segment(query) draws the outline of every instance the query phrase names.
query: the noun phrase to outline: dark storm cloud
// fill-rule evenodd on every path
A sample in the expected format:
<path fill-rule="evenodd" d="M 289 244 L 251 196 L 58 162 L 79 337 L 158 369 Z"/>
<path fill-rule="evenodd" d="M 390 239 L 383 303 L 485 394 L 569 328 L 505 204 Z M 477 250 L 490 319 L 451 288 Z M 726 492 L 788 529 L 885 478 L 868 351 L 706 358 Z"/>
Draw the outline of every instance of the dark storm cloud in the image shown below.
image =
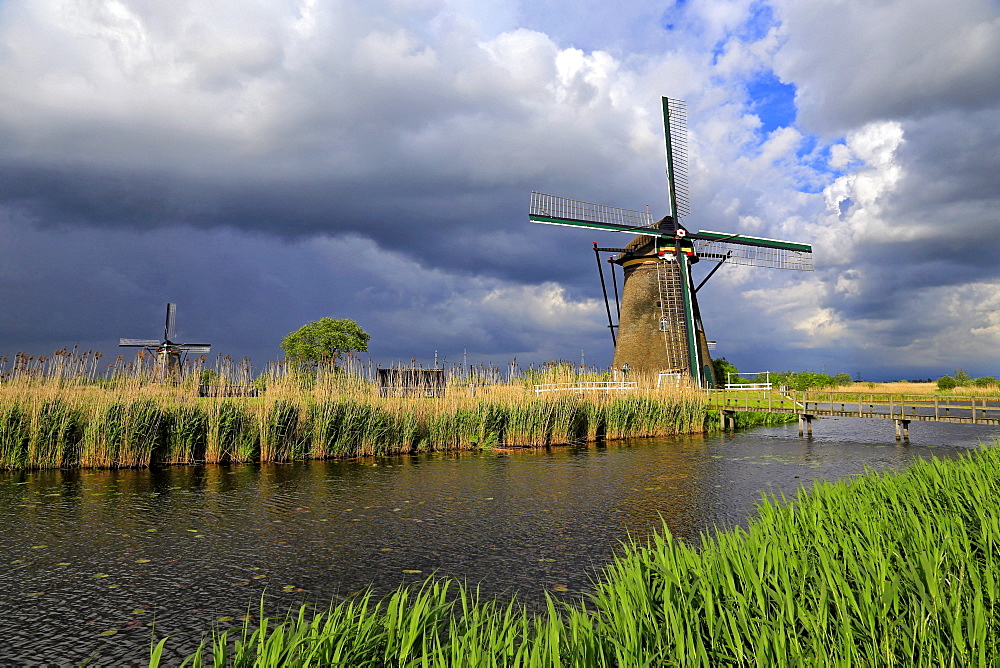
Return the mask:
<path fill-rule="evenodd" d="M 900 3 L 774 3 L 774 17 L 757 3 L 721 2 L 582 8 L 569 19 L 552 3 L 487 2 L 255 3 L 64 3 L 40 0 L 0 4 L 0 223 L 6 244 L 0 250 L 0 345 L 35 349 L 154 334 L 166 300 L 180 303 L 179 323 L 230 353 L 270 359 L 282 334 L 320 316 L 355 317 L 373 333 L 373 355 L 396 359 L 450 355 L 579 359 L 610 362 L 610 349 L 590 242 L 620 246 L 628 237 L 528 224 L 525 213 L 530 189 L 661 214 L 666 208 L 658 95 L 685 97 L 691 102 L 692 226 L 815 243 L 818 272 L 804 277 L 726 270 L 706 288 L 703 309 L 709 333 L 750 364 L 806 368 L 826 358 L 883 364 L 961 337 L 954 315 L 967 313 L 968 350 L 996 350 L 1000 324 L 991 319 L 998 163 L 995 7 L 979 0 L 963 0 L 950 9 Z M 760 123 L 747 83 L 774 74 L 796 94 L 801 129 Z"/>
<path fill-rule="evenodd" d="M 826 133 L 840 133 L 870 121 L 888 119 L 911 119 L 955 109 L 971 112 L 996 107 L 1000 99 L 1000 25 L 996 4 L 991 0 L 970 0 L 954 3 L 941 3 L 934 0 L 891 0 L 887 2 L 801 3 L 790 0 L 779 0 L 775 3 L 787 42 L 776 60 L 778 73 L 785 81 L 794 81 L 798 88 L 799 119 L 806 127 Z"/>
<path fill-rule="evenodd" d="M 0 290 L 8 304 L 16 298 L 17 308 L 0 310 L 0 342 L 31 342 L 23 349 L 37 355 L 77 343 L 115 357 L 118 337 L 158 337 L 166 301 L 178 303 L 178 333 L 182 339 L 213 343 L 213 352 L 251 358 L 258 364 L 277 357 L 280 338 L 307 321 L 329 315 L 355 317 L 372 335 L 371 353 L 382 360 L 430 359 L 435 349 L 454 360 L 467 347 L 473 359 L 504 359 L 521 350 L 558 357 L 560 350 L 537 344 L 556 320 L 577 346 L 598 350 L 591 310 L 562 299 L 556 286 L 518 286 L 481 276 L 462 276 L 424 266 L 404 254 L 388 252 L 359 237 L 282 242 L 221 229 L 206 231 L 183 227 L 162 228 L 146 232 L 77 228 L 21 231 L 14 236 L 11 221 L 0 222 L 0 234 L 13 241 L 0 248 Z M 549 318 L 537 316 L 541 304 L 555 311 Z"/>

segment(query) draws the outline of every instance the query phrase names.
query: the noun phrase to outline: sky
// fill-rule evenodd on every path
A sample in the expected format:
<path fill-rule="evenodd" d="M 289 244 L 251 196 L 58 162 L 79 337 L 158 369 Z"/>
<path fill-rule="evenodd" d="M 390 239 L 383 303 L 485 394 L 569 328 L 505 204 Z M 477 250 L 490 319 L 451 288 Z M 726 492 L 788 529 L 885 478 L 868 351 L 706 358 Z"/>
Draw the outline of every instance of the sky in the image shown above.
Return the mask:
<path fill-rule="evenodd" d="M 213 344 L 213 352 L 263 363 L 280 357 L 280 338 L 319 317 L 352 318 L 371 334 L 370 357 L 380 364 L 411 360 L 525 365 L 563 359 L 607 367 L 613 354 L 591 243 L 621 247 L 627 235 L 531 224 L 526 215 L 531 190 L 663 215 L 668 212 L 660 96 L 688 102 L 691 208 L 686 227 L 812 243 L 813 273 L 723 266 L 698 294 L 704 323 L 717 351 L 744 371 L 811 370 L 882 380 L 934 377 L 962 368 L 974 376 L 1000 375 L 1000 8 L 998 0 L 619 0 L 364 0 L 0 0 L 0 355 L 43 354 L 74 344 L 115 357 L 119 337 L 158 338 L 167 301 L 177 303 L 178 339 Z M 696 282 L 714 264 L 695 266 Z"/>

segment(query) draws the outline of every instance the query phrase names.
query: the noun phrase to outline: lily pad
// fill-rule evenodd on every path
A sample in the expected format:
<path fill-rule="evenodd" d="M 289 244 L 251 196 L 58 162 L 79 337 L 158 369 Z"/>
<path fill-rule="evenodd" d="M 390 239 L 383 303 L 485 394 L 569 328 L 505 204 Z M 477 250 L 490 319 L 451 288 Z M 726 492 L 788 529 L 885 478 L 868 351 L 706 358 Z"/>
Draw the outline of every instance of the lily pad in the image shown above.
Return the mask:
<path fill-rule="evenodd" d="M 563 584 L 556 584 L 551 587 L 555 591 L 568 591 L 568 586 Z"/>
<path fill-rule="evenodd" d="M 406 574 L 417 574 L 422 573 L 422 570 L 414 569 L 404 569 L 402 572 Z"/>
<path fill-rule="evenodd" d="M 49 546 L 45 545 L 35 545 L 30 548 L 32 549 L 45 549 Z"/>
<path fill-rule="evenodd" d="M 98 579 L 105 578 L 109 577 L 109 575 L 104 573 L 98 573 L 92 575 L 93 578 Z"/>
<path fill-rule="evenodd" d="M 44 592 L 32 592 L 27 594 L 27 596 L 32 597 L 36 597 L 44 595 Z"/>
<path fill-rule="evenodd" d="M 256 575 L 251 578 L 253 579 L 262 579 L 268 577 L 265 575 Z"/>
<path fill-rule="evenodd" d="M 118 631 L 113 629 L 109 630 L 102 631 L 99 635 L 102 636 L 106 637 L 108 636 L 112 636 L 118 633 Z"/>
<path fill-rule="evenodd" d="M 234 620 L 234 617 L 230 616 L 223 616 L 218 618 L 218 621 L 223 622 L 229 622 Z"/>
<path fill-rule="evenodd" d="M 248 585 L 251 583 L 248 581 L 239 581 L 237 582 L 233 582 L 234 586 L 243 586 Z"/>
<path fill-rule="evenodd" d="M 135 608 L 137 609 L 133 609 L 131 614 L 143 614 L 147 612 L 147 610 L 142 608 Z"/>
<path fill-rule="evenodd" d="M 59 562 L 55 565 L 60 566 L 66 566 L 71 565 L 71 562 Z"/>
<path fill-rule="evenodd" d="M 152 562 L 151 561 L 151 559 L 145 558 L 135 559 L 135 563 L 139 564 Z"/>

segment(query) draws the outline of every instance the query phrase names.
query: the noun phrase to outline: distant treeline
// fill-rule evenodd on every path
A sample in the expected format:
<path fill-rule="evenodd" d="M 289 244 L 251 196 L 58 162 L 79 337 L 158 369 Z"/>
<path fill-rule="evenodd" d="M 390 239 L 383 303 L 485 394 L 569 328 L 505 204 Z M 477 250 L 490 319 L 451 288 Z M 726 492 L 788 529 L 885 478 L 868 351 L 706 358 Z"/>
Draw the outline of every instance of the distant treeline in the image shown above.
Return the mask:
<path fill-rule="evenodd" d="M 961 368 L 955 371 L 953 376 L 946 375 L 941 377 L 936 381 L 939 389 L 947 391 L 959 387 L 988 387 L 998 385 L 998 380 L 993 376 L 986 376 L 973 378 Z"/>
<path fill-rule="evenodd" d="M 772 372 L 766 374 L 762 373 L 751 376 L 739 376 L 737 367 L 723 357 L 713 361 L 713 366 L 716 371 L 716 375 L 722 383 L 760 383 L 769 382 L 775 387 L 785 386 L 789 389 L 802 391 L 812 389 L 841 387 L 853 384 L 853 379 L 849 373 L 839 373 L 832 375 L 807 371 L 794 372 L 790 371 Z"/>

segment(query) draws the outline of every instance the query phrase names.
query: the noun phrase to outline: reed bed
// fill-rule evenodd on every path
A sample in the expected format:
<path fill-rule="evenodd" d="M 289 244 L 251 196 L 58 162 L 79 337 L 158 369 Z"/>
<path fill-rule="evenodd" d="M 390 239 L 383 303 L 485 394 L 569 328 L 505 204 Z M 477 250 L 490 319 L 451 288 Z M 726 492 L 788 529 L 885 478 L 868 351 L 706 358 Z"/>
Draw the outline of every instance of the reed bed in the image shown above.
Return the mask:
<path fill-rule="evenodd" d="M 334 457 L 351 457 L 490 447 L 537 447 L 611 439 L 657 436 L 703 431 L 710 420 L 700 394 L 684 388 L 643 389 L 624 394 L 596 392 L 534 394 L 532 382 L 564 382 L 579 377 L 559 368 L 496 383 L 497 373 L 458 377 L 443 398 L 379 397 L 378 388 L 365 375 L 327 368 L 306 376 L 275 363 L 253 382 L 254 396 L 198 396 L 200 383 L 188 378 L 177 383 L 155 382 L 151 359 L 139 359 L 130 367 L 118 359 L 100 381 L 67 375 L 66 369 L 86 366 L 79 362 L 19 361 L 16 374 L 9 373 L 0 385 L 0 469 L 75 467 L 138 467 L 182 463 L 262 462 Z M 250 387 L 248 366 L 217 364 L 214 372 L 201 371 L 201 377 L 232 387 Z"/>
<path fill-rule="evenodd" d="M 748 527 L 704 535 L 697 547 L 673 538 L 665 527 L 644 545 L 629 543 L 596 581 L 593 593 L 581 602 L 559 603 L 549 599 L 543 612 L 530 612 L 521 604 L 482 600 L 475 590 L 454 581 L 430 579 L 415 589 L 403 587 L 380 599 L 367 592 L 318 610 L 307 605 L 283 620 L 267 618 L 263 607 L 240 628 L 212 632 L 185 664 L 195 666 L 552 666 L 993 666 L 1000 660 L 1000 540 L 1000 449 L 994 446 L 952 461 L 921 461 L 900 472 L 864 476 L 834 483 L 820 482 L 793 501 L 765 497 Z M 157 667 L 169 638 L 152 645 L 150 667 Z"/>

